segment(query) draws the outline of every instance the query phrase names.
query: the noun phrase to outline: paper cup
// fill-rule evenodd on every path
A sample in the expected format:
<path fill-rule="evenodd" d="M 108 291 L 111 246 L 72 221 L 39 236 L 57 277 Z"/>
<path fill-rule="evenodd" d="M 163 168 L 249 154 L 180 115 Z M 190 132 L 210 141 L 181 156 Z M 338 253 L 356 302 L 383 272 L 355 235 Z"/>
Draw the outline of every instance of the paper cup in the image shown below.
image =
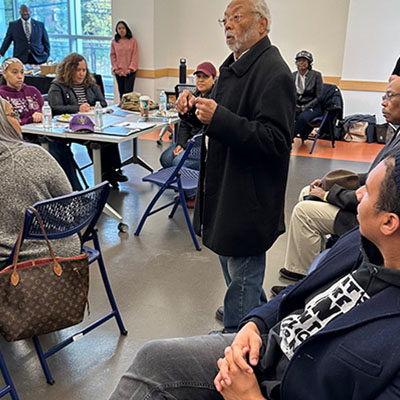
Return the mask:
<path fill-rule="evenodd" d="M 140 109 L 141 117 L 146 118 L 150 117 L 149 116 L 150 102 L 150 98 L 147 96 L 140 96 L 139 101 L 140 99 Z"/>

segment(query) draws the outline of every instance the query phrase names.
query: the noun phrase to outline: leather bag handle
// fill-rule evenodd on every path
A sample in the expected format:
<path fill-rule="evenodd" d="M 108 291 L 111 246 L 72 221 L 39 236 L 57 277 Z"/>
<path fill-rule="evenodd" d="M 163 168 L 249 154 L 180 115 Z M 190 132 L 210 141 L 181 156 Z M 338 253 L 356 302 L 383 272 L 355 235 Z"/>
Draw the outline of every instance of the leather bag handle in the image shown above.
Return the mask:
<path fill-rule="evenodd" d="M 58 276 L 62 276 L 62 268 L 57 260 L 52 248 L 45 229 L 43 222 L 39 213 L 34 207 L 30 206 L 27 208 L 32 211 L 35 215 L 40 226 L 42 232 L 47 244 L 49 251 L 51 257 L 53 261 L 53 269 L 54 273 Z M 20 230 L 17 241 L 12 263 L 13 269 L 10 279 L 13 286 L 17 286 L 20 279 L 17 270 L 17 265 L 22 239 L 24 224 L 25 221 L 23 221 Z"/>

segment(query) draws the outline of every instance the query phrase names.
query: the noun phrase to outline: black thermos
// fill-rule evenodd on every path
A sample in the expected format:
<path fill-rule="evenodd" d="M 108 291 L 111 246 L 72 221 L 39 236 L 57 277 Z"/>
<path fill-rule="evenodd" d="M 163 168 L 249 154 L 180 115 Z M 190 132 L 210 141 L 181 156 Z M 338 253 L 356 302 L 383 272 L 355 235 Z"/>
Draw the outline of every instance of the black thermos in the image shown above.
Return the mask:
<path fill-rule="evenodd" d="M 181 58 L 180 60 L 179 73 L 179 83 L 186 83 L 186 77 L 187 71 L 186 60 L 185 58 Z"/>

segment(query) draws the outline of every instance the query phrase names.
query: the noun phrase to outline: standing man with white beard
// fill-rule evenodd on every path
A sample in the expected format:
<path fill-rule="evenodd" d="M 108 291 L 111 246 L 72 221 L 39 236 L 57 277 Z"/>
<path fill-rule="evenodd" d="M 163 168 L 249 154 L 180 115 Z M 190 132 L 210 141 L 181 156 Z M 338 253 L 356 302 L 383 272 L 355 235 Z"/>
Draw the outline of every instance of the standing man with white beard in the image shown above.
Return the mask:
<path fill-rule="evenodd" d="M 187 90 L 183 92 L 177 102 L 177 108 L 183 119 L 194 125 L 204 124 L 204 130 L 199 185 L 194 216 L 194 227 L 197 234 L 202 236 L 203 244 L 218 254 L 228 288 L 225 296 L 223 316 L 224 332 L 235 332 L 240 320 L 253 308 L 267 301 L 262 287 L 264 278 L 266 252 L 284 230 L 284 201 L 295 112 L 296 95 L 291 73 L 276 47 L 272 46 L 268 37 L 271 23 L 270 12 L 264 0 L 233 0 L 229 4 L 223 17 L 219 21 L 225 32 L 226 42 L 232 53 L 220 67 L 220 74 L 210 99 L 202 98 L 195 99 Z"/>

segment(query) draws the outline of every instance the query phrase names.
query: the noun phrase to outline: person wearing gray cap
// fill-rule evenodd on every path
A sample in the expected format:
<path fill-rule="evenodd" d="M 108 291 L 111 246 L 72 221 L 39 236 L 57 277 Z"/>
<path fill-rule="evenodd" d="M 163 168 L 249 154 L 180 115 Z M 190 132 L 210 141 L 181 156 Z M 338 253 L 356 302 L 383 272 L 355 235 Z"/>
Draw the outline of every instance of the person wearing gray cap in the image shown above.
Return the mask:
<path fill-rule="evenodd" d="M 293 72 L 293 77 L 295 82 L 297 95 L 296 110 L 296 119 L 294 133 L 295 136 L 299 134 L 303 142 L 307 139 L 313 128 L 308 125 L 308 122 L 314 118 L 322 115 L 322 111 L 320 103 L 320 99 L 322 91 L 322 77 L 321 73 L 312 69 L 313 57 L 311 53 L 306 50 L 302 50 L 296 54 L 295 60 L 297 68 L 297 71 Z"/>

